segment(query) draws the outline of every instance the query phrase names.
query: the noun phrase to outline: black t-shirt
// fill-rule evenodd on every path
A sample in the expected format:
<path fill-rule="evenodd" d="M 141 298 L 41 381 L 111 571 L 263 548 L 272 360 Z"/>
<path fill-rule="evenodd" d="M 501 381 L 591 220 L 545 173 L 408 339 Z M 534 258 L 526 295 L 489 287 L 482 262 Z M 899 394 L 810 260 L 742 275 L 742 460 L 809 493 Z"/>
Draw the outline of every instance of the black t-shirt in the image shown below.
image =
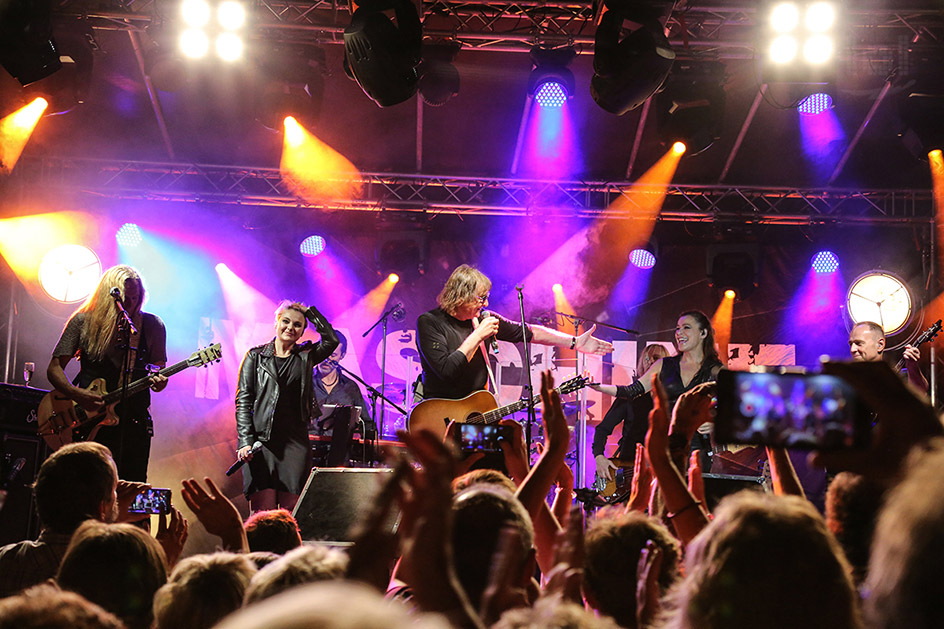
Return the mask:
<path fill-rule="evenodd" d="M 439 307 L 419 316 L 417 323 L 417 339 L 423 374 L 424 398 L 459 399 L 486 388 L 488 377 L 485 359 L 481 351 L 476 351 L 469 360 L 458 348 L 474 329 L 471 320 L 461 321 L 448 314 Z M 499 320 L 497 339 L 510 342 L 523 342 L 521 325 L 493 313 Z M 531 341 L 532 335 L 530 328 L 526 328 L 527 339 Z"/>

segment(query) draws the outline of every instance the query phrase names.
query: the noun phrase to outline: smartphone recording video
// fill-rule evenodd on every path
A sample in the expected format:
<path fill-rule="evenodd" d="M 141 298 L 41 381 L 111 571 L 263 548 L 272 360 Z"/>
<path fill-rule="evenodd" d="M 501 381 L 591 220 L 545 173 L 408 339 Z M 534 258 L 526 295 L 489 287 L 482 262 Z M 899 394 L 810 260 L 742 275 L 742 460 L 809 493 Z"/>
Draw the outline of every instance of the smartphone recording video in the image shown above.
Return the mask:
<path fill-rule="evenodd" d="M 852 387 L 838 377 L 824 374 L 749 372 L 722 369 L 717 384 L 717 411 L 713 436 L 717 443 L 733 443 L 805 449 L 830 450 L 866 447 L 871 440 L 872 411 L 861 401 Z"/>
<path fill-rule="evenodd" d="M 169 514 L 171 506 L 171 489 L 162 489 L 152 488 L 139 493 L 135 498 L 129 510 L 132 513 L 157 514 Z"/>
<path fill-rule="evenodd" d="M 456 433 L 460 450 L 464 453 L 481 452 L 502 452 L 500 442 L 511 439 L 513 427 L 496 424 L 462 424 Z"/>

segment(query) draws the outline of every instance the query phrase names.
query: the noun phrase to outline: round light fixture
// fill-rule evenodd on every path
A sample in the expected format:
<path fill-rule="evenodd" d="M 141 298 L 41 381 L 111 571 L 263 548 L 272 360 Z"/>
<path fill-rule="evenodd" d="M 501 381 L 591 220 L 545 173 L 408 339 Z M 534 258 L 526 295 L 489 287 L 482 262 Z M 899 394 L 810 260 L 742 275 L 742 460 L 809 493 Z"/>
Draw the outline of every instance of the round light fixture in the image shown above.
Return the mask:
<path fill-rule="evenodd" d="M 58 247 L 48 252 L 43 258 L 39 267 L 39 282 L 45 292 L 54 300 L 64 303 L 71 303 L 83 300 L 95 289 L 102 272 L 102 265 L 97 255 L 90 249 L 81 245 L 71 244 Z"/>
<path fill-rule="evenodd" d="M 914 307 L 912 295 L 904 281 L 889 272 L 878 270 L 873 270 L 861 275 L 850 285 L 846 298 L 847 311 L 854 324 L 864 321 L 871 321 L 881 325 L 886 334 L 892 334 L 907 326 L 912 316 Z"/>

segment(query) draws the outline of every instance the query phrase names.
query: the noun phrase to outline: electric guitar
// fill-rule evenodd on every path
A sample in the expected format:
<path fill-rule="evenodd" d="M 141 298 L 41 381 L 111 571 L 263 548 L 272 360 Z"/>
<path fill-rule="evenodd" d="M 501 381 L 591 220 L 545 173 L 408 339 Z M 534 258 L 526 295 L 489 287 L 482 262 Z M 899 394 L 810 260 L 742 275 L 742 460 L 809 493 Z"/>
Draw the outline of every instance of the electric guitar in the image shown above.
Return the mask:
<path fill-rule="evenodd" d="M 524 399 L 499 407 L 494 395 L 484 389 L 459 400 L 435 399 L 425 400 L 412 409 L 408 417 L 407 426 L 409 431 L 424 429 L 431 431 L 441 439 L 445 438 L 446 428 L 450 421 L 473 424 L 493 424 L 513 413 L 535 405 L 540 401 L 540 395 L 536 395 L 529 400 Z M 562 383 L 556 390 L 562 395 L 580 390 L 589 383 L 589 377 L 577 376 Z"/>
<path fill-rule="evenodd" d="M 916 348 L 926 342 L 933 340 L 942 330 L 942 320 L 939 319 L 919 336 L 911 345 Z M 896 365 L 895 372 L 900 372 L 904 366 L 905 362 L 904 358 L 901 358 Z"/>
<path fill-rule="evenodd" d="M 38 409 L 37 432 L 53 451 L 71 442 L 93 440 L 101 426 L 113 426 L 119 424 L 119 419 L 115 412 L 115 406 L 120 402 L 122 395 L 121 389 L 107 393 L 104 379 L 98 377 L 86 390 L 103 396 L 103 406 L 95 411 L 88 411 L 60 392 L 55 390 L 49 392 L 41 401 Z M 169 377 L 191 366 L 204 366 L 221 359 L 221 345 L 217 343 L 204 349 L 196 351 L 187 359 L 165 368 L 154 374 Z M 131 383 L 127 386 L 125 395 L 129 397 L 149 387 L 149 375 Z"/>

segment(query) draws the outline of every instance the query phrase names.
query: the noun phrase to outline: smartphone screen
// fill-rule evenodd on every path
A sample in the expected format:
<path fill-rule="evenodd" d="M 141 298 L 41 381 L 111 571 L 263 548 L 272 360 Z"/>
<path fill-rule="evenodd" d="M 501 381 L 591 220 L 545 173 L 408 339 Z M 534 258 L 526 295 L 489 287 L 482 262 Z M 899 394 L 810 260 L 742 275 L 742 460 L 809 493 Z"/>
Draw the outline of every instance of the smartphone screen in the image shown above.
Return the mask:
<path fill-rule="evenodd" d="M 836 376 L 816 374 L 747 372 L 723 370 L 719 373 L 717 394 L 718 400 L 714 436 L 716 442 L 774 446 L 801 449 L 831 449 L 860 448 L 869 444 L 871 433 L 872 415 L 869 408 L 860 400 L 851 386 Z"/>
<path fill-rule="evenodd" d="M 500 442 L 509 438 L 511 427 L 494 424 L 462 424 L 457 434 L 459 447 L 462 452 L 502 452 Z"/>
<path fill-rule="evenodd" d="M 171 489 L 165 489 L 151 488 L 140 493 L 136 496 L 129 510 L 132 513 L 162 514 L 166 514 L 170 513 L 171 501 Z"/>

